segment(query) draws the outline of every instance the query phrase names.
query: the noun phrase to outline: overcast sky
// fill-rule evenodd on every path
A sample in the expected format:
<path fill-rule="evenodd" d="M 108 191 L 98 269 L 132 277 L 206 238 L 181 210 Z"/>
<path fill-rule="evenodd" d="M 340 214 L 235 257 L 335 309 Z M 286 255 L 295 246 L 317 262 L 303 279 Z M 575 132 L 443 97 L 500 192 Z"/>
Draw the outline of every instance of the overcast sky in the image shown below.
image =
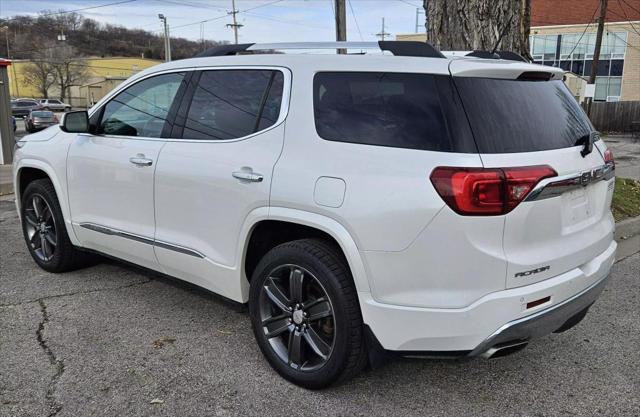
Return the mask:
<path fill-rule="evenodd" d="M 161 26 L 157 16 L 160 12 L 166 16 L 171 29 L 171 35 L 195 40 L 200 39 L 202 27 L 205 39 L 233 41 L 233 31 L 225 26 L 232 18 L 226 14 L 231 10 L 231 0 L 133 0 L 125 3 L 78 11 L 83 16 L 102 22 L 121 25 L 128 27 L 160 32 Z M 335 39 L 333 0 L 236 0 L 239 23 L 246 25 L 239 30 L 239 42 L 331 41 Z M 347 38 L 351 41 L 369 41 L 378 39 L 375 35 L 381 31 L 381 18 L 385 17 L 386 32 L 391 33 L 391 40 L 399 33 L 415 33 L 416 8 L 421 6 L 421 0 L 347 0 Z M 0 17 L 7 17 L 19 14 L 36 14 L 43 10 L 71 10 L 98 6 L 124 0 L 63 0 L 53 1 L 31 0 L 0 0 Z M 424 15 L 420 14 L 420 26 L 424 25 Z"/>

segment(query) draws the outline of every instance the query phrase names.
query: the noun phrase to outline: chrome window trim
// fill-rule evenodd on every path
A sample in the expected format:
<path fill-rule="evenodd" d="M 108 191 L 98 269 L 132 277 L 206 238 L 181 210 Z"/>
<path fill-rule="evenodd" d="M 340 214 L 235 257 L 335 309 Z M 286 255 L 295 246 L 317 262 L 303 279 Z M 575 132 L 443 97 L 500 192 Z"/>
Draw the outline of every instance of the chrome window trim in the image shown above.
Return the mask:
<path fill-rule="evenodd" d="M 564 193 L 571 190 L 584 187 L 590 184 L 596 183 L 600 181 L 612 179 L 615 175 L 615 165 L 607 163 L 591 170 L 582 172 L 577 174 L 571 174 L 558 177 L 549 178 L 542 181 L 531 191 L 524 201 L 536 201 L 559 196 Z"/>
<path fill-rule="evenodd" d="M 80 223 L 79 226 L 86 229 L 107 235 L 116 236 L 132 240 L 157 247 L 170 250 L 192 256 L 204 259 L 205 255 L 196 250 L 179 245 L 154 239 L 147 237 L 116 229 L 92 223 Z"/>
<path fill-rule="evenodd" d="M 81 133 L 79 136 L 116 138 L 118 139 L 175 142 L 198 143 L 215 143 L 232 142 L 246 140 L 276 128 L 283 124 L 287 117 L 290 106 L 292 82 L 293 77 L 291 69 L 285 66 L 269 65 L 219 65 L 213 66 L 209 65 L 198 67 L 191 66 L 182 68 L 174 68 L 167 70 L 156 72 L 132 79 L 124 85 L 121 84 L 118 89 L 114 90 L 104 97 L 95 105 L 89 109 L 88 115 L 90 119 L 94 113 L 99 111 L 118 94 L 128 88 L 151 77 L 173 73 L 193 71 L 228 70 L 269 70 L 280 71 L 283 75 L 283 91 L 279 116 L 274 124 L 264 129 L 239 138 L 227 139 L 208 139 L 147 137 L 141 136 L 109 135 L 95 135 L 88 133 Z"/>

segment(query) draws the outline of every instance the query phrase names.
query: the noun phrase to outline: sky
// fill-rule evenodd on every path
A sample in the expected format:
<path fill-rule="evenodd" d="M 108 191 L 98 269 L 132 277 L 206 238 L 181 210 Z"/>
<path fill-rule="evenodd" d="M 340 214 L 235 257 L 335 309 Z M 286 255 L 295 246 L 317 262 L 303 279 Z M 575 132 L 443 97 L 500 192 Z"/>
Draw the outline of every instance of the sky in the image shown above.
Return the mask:
<path fill-rule="evenodd" d="M 205 39 L 233 42 L 233 31 L 225 25 L 233 21 L 228 12 L 232 9 L 231 0 L 64 0 L 53 1 L 33 0 L 0 0 L 0 17 L 8 17 L 20 14 L 36 14 L 44 10 L 55 11 L 94 8 L 78 11 L 83 16 L 102 22 L 161 33 L 161 23 L 158 18 L 159 13 L 166 15 L 172 37 L 181 37 L 199 41 L 203 30 Z M 270 42 L 334 41 L 335 37 L 333 0 L 235 0 L 238 12 L 238 23 L 245 25 L 239 29 L 239 43 Z M 371 41 L 380 39 L 375 35 L 381 32 L 382 18 L 385 17 L 385 31 L 391 35 L 385 39 L 394 39 L 397 33 L 415 33 L 416 8 L 421 8 L 422 0 L 347 0 L 347 41 Z M 420 30 L 424 32 L 424 14 L 420 13 Z M 119 1 L 123 3 L 109 5 Z"/>

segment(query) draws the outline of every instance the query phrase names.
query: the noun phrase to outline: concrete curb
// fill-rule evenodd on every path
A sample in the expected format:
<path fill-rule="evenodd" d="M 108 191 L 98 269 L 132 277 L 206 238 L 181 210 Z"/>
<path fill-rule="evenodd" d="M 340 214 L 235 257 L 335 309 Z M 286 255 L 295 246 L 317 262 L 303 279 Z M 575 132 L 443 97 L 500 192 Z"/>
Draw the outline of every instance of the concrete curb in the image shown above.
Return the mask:
<path fill-rule="evenodd" d="M 616 241 L 623 240 L 639 234 L 640 234 L 640 217 L 634 217 L 632 218 L 626 219 L 616 223 L 615 232 L 614 236 L 615 236 Z"/>
<path fill-rule="evenodd" d="M 0 184 L 0 195 L 4 195 L 13 194 L 14 190 L 13 189 L 13 184 L 9 183 L 7 184 Z"/>
<path fill-rule="evenodd" d="M 616 224 L 616 229 L 614 235 L 615 239 L 618 244 L 616 255 L 616 261 L 622 260 L 630 256 L 640 252 L 640 217 L 633 217 L 635 218 L 626 219 Z"/>

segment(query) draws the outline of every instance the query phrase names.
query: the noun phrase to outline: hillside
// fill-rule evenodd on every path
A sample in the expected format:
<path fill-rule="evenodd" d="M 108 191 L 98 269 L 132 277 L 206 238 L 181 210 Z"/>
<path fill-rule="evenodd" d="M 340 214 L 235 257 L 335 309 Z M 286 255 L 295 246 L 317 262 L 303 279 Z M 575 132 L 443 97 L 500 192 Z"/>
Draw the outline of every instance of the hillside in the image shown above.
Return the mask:
<path fill-rule="evenodd" d="M 73 47 L 79 57 L 90 56 L 107 57 L 112 56 L 141 57 L 159 59 L 164 57 L 163 37 L 158 33 L 143 30 L 129 29 L 117 25 L 103 24 L 75 13 L 55 14 L 48 12 L 36 17 L 30 16 L 15 16 L 10 18 L 0 19 L 0 27 L 7 26 L 9 31 L 9 45 L 11 58 L 16 59 L 38 58 L 43 59 L 55 57 L 55 50 L 65 45 Z M 172 59 L 187 58 L 206 48 L 220 44 L 207 40 L 204 44 L 182 38 L 171 37 Z M 6 45 L 3 38 L 0 44 L 0 56 L 7 56 Z M 63 42 L 56 39 L 63 32 L 67 40 Z"/>

